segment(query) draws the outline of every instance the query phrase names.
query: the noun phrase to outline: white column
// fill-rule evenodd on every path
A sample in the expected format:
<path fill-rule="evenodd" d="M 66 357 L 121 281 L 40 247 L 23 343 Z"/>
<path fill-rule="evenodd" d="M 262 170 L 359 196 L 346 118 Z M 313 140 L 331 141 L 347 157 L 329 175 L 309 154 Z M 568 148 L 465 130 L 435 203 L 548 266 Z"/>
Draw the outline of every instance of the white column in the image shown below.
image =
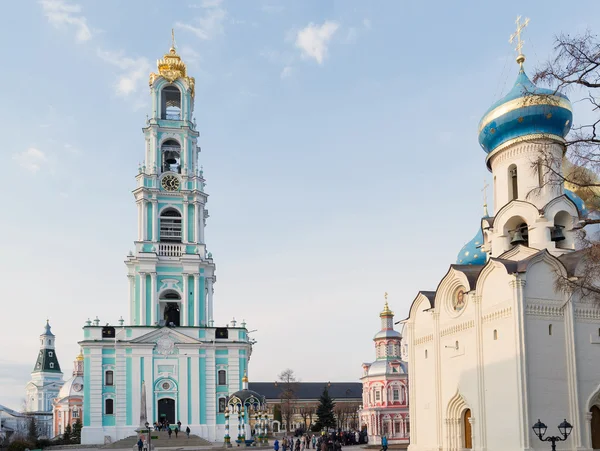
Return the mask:
<path fill-rule="evenodd" d="M 147 233 L 147 216 L 148 218 L 147 211 L 148 203 L 145 199 L 142 202 L 142 238 L 145 242 L 148 238 Z"/>
<path fill-rule="evenodd" d="M 130 324 L 135 324 L 135 316 L 134 304 L 135 306 L 134 299 L 135 293 L 134 286 L 135 276 L 131 274 L 128 274 L 129 290 L 130 313 L 130 319 L 129 317 Z"/>
<path fill-rule="evenodd" d="M 204 227 L 205 229 L 204 222 L 204 206 L 200 204 L 199 213 L 199 238 L 198 242 L 204 243 Z"/>
<path fill-rule="evenodd" d="M 157 242 L 158 241 L 158 201 L 156 200 L 152 200 L 152 235 L 153 241 Z"/>
<path fill-rule="evenodd" d="M 180 323 L 183 326 L 188 326 L 188 318 L 189 296 L 189 286 L 188 288 L 189 280 L 189 273 L 183 273 L 183 294 L 181 312 L 182 317 Z"/>
<path fill-rule="evenodd" d="M 142 241 L 143 239 L 142 229 L 143 225 L 142 223 L 143 219 L 142 220 L 143 215 L 142 210 L 142 202 L 141 200 L 137 202 L 138 212 L 138 241 Z"/>
<path fill-rule="evenodd" d="M 157 304 L 156 296 L 157 298 L 157 285 L 156 287 L 157 273 L 152 271 L 151 276 L 151 327 L 157 322 L 156 318 Z"/>
<path fill-rule="evenodd" d="M 213 319 L 213 279 L 212 277 L 208 277 L 207 279 L 206 277 L 207 295 L 207 321 L 209 325 Z"/>
<path fill-rule="evenodd" d="M 201 307 L 200 302 L 201 302 L 200 283 L 200 273 L 194 273 L 194 291 L 195 295 L 194 302 L 195 307 L 194 316 L 195 320 L 193 326 L 197 327 L 201 325 L 200 322 L 200 311 Z"/>
<path fill-rule="evenodd" d="M 140 310 L 140 314 L 139 318 L 138 325 L 146 325 L 146 272 L 140 272 Z"/>
<path fill-rule="evenodd" d="M 200 243 L 199 236 L 200 224 L 199 219 L 200 205 L 197 201 L 194 204 L 194 242 L 198 243 L 199 241 Z"/>
<path fill-rule="evenodd" d="M 186 244 L 189 240 L 188 233 L 188 220 L 189 222 L 188 213 L 188 207 L 189 203 L 185 200 L 183 202 L 183 219 L 182 223 L 183 227 L 182 234 L 182 241 Z"/>

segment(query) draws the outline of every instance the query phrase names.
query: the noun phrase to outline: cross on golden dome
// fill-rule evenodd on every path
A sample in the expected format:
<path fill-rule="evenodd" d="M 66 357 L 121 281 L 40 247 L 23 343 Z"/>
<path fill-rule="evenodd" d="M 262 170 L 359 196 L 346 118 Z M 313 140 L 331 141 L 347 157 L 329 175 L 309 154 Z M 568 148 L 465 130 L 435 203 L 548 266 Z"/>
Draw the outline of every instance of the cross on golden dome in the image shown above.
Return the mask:
<path fill-rule="evenodd" d="M 394 314 L 390 309 L 388 303 L 388 294 L 386 291 L 384 294 L 385 304 L 384 309 L 380 314 L 381 317 L 386 316 L 393 316 Z"/>

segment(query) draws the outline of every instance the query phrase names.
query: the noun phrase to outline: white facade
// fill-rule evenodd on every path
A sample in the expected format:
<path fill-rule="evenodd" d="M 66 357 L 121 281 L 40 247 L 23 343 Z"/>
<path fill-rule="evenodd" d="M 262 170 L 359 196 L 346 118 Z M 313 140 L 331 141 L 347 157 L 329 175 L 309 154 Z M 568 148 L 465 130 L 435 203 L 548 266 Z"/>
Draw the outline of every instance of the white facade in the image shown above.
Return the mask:
<path fill-rule="evenodd" d="M 575 249 L 575 229 L 584 218 L 572 192 L 567 195 L 562 184 L 548 185 L 544 173 L 536 170 L 536 162 L 544 155 L 551 155 L 556 163 L 554 170 L 560 175 L 565 136 L 570 127 L 571 115 L 568 99 L 546 92 L 536 98 L 536 89 L 521 69 L 518 79 L 506 102 L 493 105 L 480 124 L 480 142 L 488 154 L 487 163 L 493 174 L 495 216 L 482 218 L 480 237 L 465 247 L 458 259 L 470 263 L 451 266 L 435 291 L 421 291 L 413 302 L 407 319 L 403 321 L 410 373 L 411 451 L 475 449 L 482 450 L 511 450 L 548 449 L 550 445 L 540 440 L 531 429 L 539 418 L 548 426 L 548 435 L 559 435 L 557 427 L 565 418 L 573 425 L 573 431 L 566 441 L 559 443 L 559 449 L 588 450 L 600 447 L 600 308 L 579 293 L 555 290 L 556 277 L 575 278 L 582 276 L 584 251 Z M 515 95 L 524 90 L 529 89 L 527 102 Z"/>

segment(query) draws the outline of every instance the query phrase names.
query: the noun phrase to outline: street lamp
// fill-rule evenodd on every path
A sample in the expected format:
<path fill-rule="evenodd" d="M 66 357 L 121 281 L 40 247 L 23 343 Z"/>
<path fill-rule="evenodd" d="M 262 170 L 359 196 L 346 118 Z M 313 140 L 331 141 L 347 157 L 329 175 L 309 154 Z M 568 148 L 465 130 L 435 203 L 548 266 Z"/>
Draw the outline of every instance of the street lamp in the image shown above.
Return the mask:
<path fill-rule="evenodd" d="M 145 423 L 146 430 L 147 428 L 148 438 L 148 442 L 147 440 L 148 446 L 148 451 L 152 451 L 151 442 L 150 424 L 149 424 L 147 420 Z"/>
<path fill-rule="evenodd" d="M 547 426 L 538 419 L 537 423 L 535 423 L 532 427 L 535 433 L 541 441 L 547 441 L 551 442 L 552 446 L 552 451 L 556 451 L 556 441 L 565 441 L 571 433 L 573 426 L 565 420 L 558 426 L 559 431 L 563 437 L 556 436 L 552 436 L 544 438 L 545 432 L 546 434 Z"/>

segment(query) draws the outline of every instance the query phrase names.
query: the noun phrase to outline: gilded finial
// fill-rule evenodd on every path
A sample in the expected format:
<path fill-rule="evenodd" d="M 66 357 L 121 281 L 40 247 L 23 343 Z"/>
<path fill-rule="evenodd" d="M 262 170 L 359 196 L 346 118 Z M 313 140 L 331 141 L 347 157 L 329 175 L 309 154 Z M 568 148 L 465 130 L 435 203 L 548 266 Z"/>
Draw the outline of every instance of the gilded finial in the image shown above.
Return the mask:
<path fill-rule="evenodd" d="M 172 41 L 170 51 L 171 53 L 175 53 L 176 51 L 175 41 L 174 34 L 174 30 L 172 27 Z"/>
<path fill-rule="evenodd" d="M 517 51 L 518 55 L 516 59 L 517 63 L 522 67 L 525 60 L 525 56 L 522 52 L 522 47 L 524 42 L 521 38 L 521 34 L 524 29 L 529 24 L 529 18 L 525 18 L 525 20 L 522 24 L 520 21 L 522 16 L 518 16 L 515 22 L 516 24 L 516 31 L 510 37 L 508 42 L 512 44 L 516 38 L 517 44 L 515 50 Z"/>
<path fill-rule="evenodd" d="M 83 353 L 81 348 L 80 347 L 80 352 L 76 359 L 78 361 L 83 361 L 84 359 Z"/>
<path fill-rule="evenodd" d="M 388 316 L 393 316 L 394 314 L 390 309 L 388 303 L 388 293 L 386 292 L 385 291 L 384 296 L 385 302 L 384 309 L 380 314 L 381 317 Z"/>
<path fill-rule="evenodd" d="M 246 383 L 248 382 L 247 371 L 246 369 L 244 372 L 244 375 L 242 379 L 242 382 Z"/>

